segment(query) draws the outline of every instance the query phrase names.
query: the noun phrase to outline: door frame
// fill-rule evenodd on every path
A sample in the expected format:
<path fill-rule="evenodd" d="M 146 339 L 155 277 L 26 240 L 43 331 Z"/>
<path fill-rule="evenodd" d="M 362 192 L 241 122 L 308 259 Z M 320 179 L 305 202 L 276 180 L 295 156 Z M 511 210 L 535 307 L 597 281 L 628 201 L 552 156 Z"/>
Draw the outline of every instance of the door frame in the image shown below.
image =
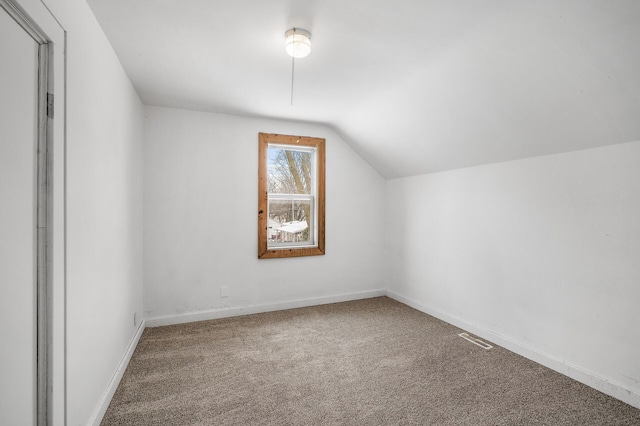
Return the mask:
<path fill-rule="evenodd" d="M 66 314 L 65 269 L 65 156 L 65 70 L 64 57 L 67 34 L 43 3 L 37 0 L 0 0 L 0 5 L 31 37 L 38 45 L 37 155 L 36 220 L 36 317 L 37 326 L 36 349 L 36 425 L 66 424 L 66 345 L 65 320 Z"/>

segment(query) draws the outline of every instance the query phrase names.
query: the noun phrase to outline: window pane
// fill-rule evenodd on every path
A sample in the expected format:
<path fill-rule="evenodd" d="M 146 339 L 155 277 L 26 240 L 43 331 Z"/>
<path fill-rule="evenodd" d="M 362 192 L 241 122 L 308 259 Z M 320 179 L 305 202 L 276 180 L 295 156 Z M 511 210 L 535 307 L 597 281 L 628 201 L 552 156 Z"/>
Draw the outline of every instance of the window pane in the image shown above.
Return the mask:
<path fill-rule="evenodd" d="M 277 146 L 269 146 L 267 159 L 268 165 L 268 193 L 293 194 L 311 194 L 313 187 L 313 152 L 301 150 L 288 149 Z"/>
<path fill-rule="evenodd" d="M 269 245 L 277 245 L 280 243 L 313 244 L 313 234 L 309 231 L 313 228 L 310 225 L 312 208 L 312 204 L 311 200 L 269 200 L 268 209 L 268 221 L 267 236 Z"/>

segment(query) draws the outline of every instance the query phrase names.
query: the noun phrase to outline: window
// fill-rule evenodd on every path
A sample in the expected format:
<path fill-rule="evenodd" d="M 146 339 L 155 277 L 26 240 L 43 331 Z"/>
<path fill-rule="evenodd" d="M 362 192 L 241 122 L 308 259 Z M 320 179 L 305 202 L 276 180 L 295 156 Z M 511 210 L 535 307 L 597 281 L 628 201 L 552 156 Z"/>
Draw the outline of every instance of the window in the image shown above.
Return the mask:
<path fill-rule="evenodd" d="M 325 251 L 325 193 L 325 139 L 306 137 L 259 133 L 259 162 L 258 173 L 259 177 L 258 224 L 258 255 L 259 259 L 323 255 Z"/>

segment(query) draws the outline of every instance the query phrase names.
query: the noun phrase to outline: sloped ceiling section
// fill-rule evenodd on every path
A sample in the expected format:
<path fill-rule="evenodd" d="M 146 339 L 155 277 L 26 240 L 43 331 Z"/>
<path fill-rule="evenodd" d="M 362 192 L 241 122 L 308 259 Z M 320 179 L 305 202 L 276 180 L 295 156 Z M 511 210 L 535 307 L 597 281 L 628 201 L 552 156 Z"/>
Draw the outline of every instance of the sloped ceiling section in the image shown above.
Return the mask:
<path fill-rule="evenodd" d="M 336 130 L 387 179 L 631 141 L 640 140 L 640 0 L 615 0 L 459 1 L 453 0 L 217 0 L 88 0 L 93 10 L 145 104 L 254 116 L 324 123 Z M 312 55 L 295 61 L 294 102 L 290 104 L 292 62 L 284 50 L 284 31 L 295 26 L 312 32 Z"/>

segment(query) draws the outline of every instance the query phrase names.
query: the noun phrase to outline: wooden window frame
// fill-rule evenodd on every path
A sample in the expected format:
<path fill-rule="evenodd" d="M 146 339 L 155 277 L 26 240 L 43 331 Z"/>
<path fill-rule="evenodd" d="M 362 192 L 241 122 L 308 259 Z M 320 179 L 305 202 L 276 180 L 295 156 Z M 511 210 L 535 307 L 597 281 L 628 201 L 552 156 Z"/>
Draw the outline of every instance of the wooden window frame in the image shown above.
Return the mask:
<path fill-rule="evenodd" d="M 258 195 L 258 259 L 284 258 L 323 255 L 325 254 L 325 139 L 312 137 L 275 134 L 259 133 Z M 269 144 L 288 145 L 292 147 L 310 147 L 316 149 L 316 168 L 317 172 L 316 187 L 316 216 L 313 221 L 317 229 L 317 243 L 313 246 L 269 248 L 267 236 L 268 218 L 268 177 L 267 154 Z"/>

